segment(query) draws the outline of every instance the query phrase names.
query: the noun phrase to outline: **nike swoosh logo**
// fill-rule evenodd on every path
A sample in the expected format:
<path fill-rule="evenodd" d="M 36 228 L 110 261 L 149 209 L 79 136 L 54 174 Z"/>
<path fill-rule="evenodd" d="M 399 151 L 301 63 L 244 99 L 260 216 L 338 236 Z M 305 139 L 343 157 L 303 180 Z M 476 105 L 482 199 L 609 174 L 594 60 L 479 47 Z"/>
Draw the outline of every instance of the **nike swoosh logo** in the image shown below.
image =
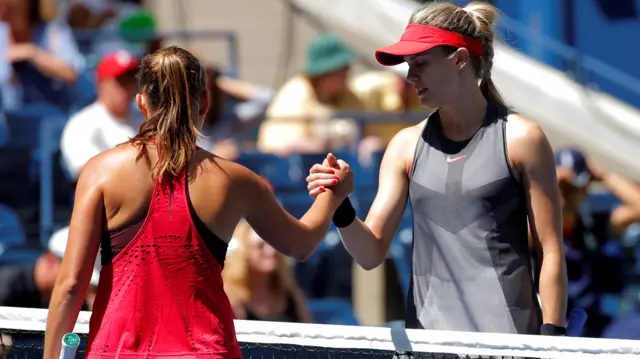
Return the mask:
<path fill-rule="evenodd" d="M 448 156 L 446 160 L 448 162 L 446 163 L 451 163 L 467 157 L 468 157 L 468 155 L 464 155 L 462 156 L 454 157 Z"/>

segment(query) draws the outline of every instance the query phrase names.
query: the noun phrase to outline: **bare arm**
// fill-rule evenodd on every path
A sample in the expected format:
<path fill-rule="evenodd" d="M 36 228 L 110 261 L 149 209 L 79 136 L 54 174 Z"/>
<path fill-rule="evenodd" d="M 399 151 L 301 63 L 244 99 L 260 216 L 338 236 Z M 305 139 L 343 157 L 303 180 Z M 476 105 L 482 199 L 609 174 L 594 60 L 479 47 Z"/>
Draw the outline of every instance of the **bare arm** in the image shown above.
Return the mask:
<path fill-rule="evenodd" d="M 510 157 L 521 174 L 528 206 L 528 214 L 531 233 L 534 243 L 541 251 L 540 293 L 542 305 L 543 322 L 560 326 L 565 326 L 567 299 L 567 282 L 566 267 L 563 249 L 561 233 L 562 219 L 560 198 L 552 149 L 540 127 L 525 120 L 517 120 L 509 124 L 511 128 L 508 132 Z"/>
<path fill-rule="evenodd" d="M 315 250 L 322 241 L 328 230 L 333 214 L 340 203 L 353 190 L 353 174 L 337 171 L 336 175 L 340 180 L 333 191 L 327 191 L 317 196 L 311 207 L 301 219 L 297 220 L 282 208 L 264 180 L 252 173 L 248 182 L 243 191 L 247 210 L 245 218 L 258 235 L 278 251 L 297 260 L 306 260 Z"/>
<path fill-rule="evenodd" d="M 78 75 L 75 68 L 53 54 L 44 50 L 36 48 L 33 56 L 31 59 L 32 64 L 41 72 L 47 76 L 58 80 L 68 84 L 74 83 L 77 79 Z"/>
<path fill-rule="evenodd" d="M 640 188 L 637 184 L 621 175 L 613 173 L 605 173 L 600 176 L 605 186 L 611 190 L 613 194 L 624 203 L 611 213 L 611 227 L 614 232 L 619 235 L 630 225 L 640 220 Z"/>
<path fill-rule="evenodd" d="M 59 357 L 63 335 L 72 331 L 76 321 L 89 285 L 100 242 L 100 238 L 103 225 L 103 192 L 101 186 L 103 169 L 99 169 L 102 165 L 99 160 L 92 159 L 87 164 L 78 181 L 73 212 L 71 221 L 68 241 L 61 267 L 52 295 L 50 303 L 46 328 L 44 359 L 54 359 Z"/>
<path fill-rule="evenodd" d="M 379 187 L 374 201 L 364 222 L 357 218 L 349 225 L 338 230 L 346 248 L 359 265 L 368 270 L 374 269 L 383 262 L 391 242 L 400 224 L 407 203 L 410 167 L 407 163 L 412 163 L 413 151 L 420 126 L 415 126 L 400 131 L 391 141 L 382 160 L 379 177 Z M 313 173 L 307 181 L 312 180 Z M 309 189 L 313 191 L 314 189 L 312 185 Z"/>

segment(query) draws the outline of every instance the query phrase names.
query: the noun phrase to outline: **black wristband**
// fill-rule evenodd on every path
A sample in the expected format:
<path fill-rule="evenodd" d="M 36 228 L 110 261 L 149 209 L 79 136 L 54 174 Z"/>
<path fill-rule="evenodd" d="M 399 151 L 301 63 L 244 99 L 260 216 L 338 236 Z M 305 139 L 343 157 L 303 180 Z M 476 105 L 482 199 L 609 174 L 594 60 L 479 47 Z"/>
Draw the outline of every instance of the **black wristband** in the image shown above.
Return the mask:
<path fill-rule="evenodd" d="M 332 220 L 334 224 L 337 228 L 343 228 L 351 224 L 355 220 L 356 216 L 356 212 L 351 203 L 348 197 L 343 200 L 340 206 L 336 209 Z"/>
<path fill-rule="evenodd" d="M 541 327 L 541 335 L 552 336 L 564 336 L 566 332 L 566 328 L 565 327 L 557 326 L 553 324 L 543 324 Z"/>

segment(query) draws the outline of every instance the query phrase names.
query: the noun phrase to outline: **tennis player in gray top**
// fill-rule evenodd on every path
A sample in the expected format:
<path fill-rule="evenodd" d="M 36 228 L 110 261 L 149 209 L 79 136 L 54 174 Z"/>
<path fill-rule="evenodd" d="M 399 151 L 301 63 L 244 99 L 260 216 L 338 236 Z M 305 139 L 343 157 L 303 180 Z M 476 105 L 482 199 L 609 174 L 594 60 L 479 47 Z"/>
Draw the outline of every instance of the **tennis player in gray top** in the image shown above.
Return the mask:
<path fill-rule="evenodd" d="M 541 128 L 519 115 L 510 113 L 491 79 L 494 22 L 498 11 L 487 3 L 472 3 L 463 8 L 446 2 L 432 2 L 413 14 L 400 42 L 376 51 L 376 58 L 381 64 L 389 66 L 407 61 L 409 68 L 407 80 L 414 85 L 424 106 L 439 109 L 421 124 L 399 131 L 389 144 L 381 164 L 378 193 L 365 221 L 356 218 L 355 211 L 347 199 L 335 213 L 334 222 L 348 251 L 364 269 L 373 269 L 382 262 L 403 215 L 408 197 L 413 211 L 413 273 L 406 319 L 408 328 L 504 333 L 564 335 L 567 297 L 567 281 L 561 234 L 561 211 L 553 152 Z M 307 180 L 311 197 L 331 189 L 333 169 L 346 169 L 349 165 L 330 154 L 324 162 L 313 167 Z M 528 244 L 528 225 L 537 244 L 542 260 L 539 284 L 542 308 L 534 291 Z"/>

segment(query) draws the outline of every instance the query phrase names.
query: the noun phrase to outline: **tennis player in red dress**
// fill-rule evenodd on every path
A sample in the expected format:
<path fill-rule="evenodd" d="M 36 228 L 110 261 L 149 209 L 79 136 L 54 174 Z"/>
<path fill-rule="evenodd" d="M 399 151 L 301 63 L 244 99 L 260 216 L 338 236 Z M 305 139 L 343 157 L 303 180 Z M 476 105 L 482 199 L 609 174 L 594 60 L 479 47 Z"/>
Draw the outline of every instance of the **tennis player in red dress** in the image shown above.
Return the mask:
<path fill-rule="evenodd" d="M 238 358 L 242 356 L 235 334 L 232 310 L 223 289 L 221 274 L 228 241 L 240 219 L 245 218 L 260 236 L 281 252 L 297 259 L 305 259 L 313 252 L 327 231 L 336 208 L 353 188 L 353 176 L 347 171 L 335 171 L 336 187 L 321 194 L 301 220 L 297 220 L 281 208 L 264 180 L 244 167 L 217 157 L 197 147 L 196 142 L 209 102 L 204 71 L 198 60 L 190 53 L 178 47 L 170 47 L 147 56 L 142 62 L 139 74 L 140 93 L 137 97 L 138 107 L 146 119 L 136 136 L 126 143 L 92 158 L 83 169 L 79 179 L 67 247 L 50 305 L 45 338 L 45 359 L 59 358 L 62 336 L 72 331 L 88 287 L 96 255 L 101 246 L 102 269 L 91 321 L 86 359 L 106 358 L 115 359 L 153 358 L 192 359 Z"/>

